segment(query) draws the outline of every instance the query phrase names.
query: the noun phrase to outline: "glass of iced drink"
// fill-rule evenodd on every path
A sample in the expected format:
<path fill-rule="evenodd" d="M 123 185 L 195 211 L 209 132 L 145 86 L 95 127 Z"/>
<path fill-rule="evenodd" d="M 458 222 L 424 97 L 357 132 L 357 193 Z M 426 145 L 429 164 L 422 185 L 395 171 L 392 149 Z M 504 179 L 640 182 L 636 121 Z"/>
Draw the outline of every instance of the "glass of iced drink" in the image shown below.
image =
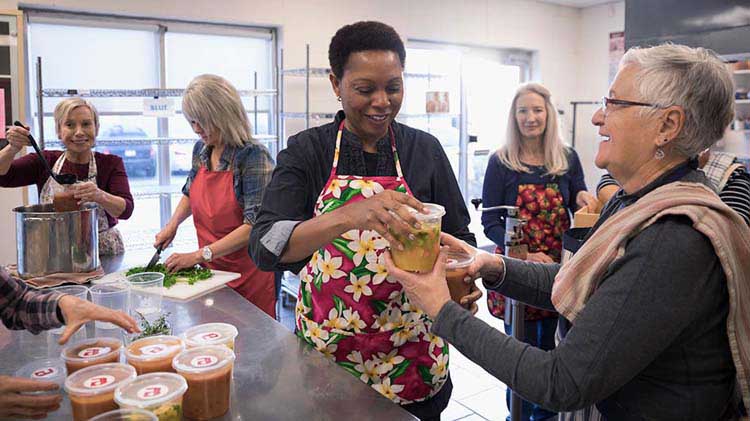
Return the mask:
<path fill-rule="evenodd" d="M 64 348 L 61 353 L 61 357 L 65 363 L 69 375 L 77 371 L 94 365 L 119 362 L 120 355 L 120 351 L 123 345 L 121 340 L 114 338 L 102 337 L 84 340 L 70 344 Z"/>
<path fill-rule="evenodd" d="M 395 265 L 401 269 L 407 271 L 424 273 L 432 270 L 440 250 L 440 243 L 441 221 L 445 211 L 443 206 L 425 202 L 424 206 L 428 213 L 421 213 L 411 208 L 411 211 L 421 225 L 420 230 L 410 226 L 410 235 L 404 236 L 394 233 L 394 237 L 405 247 L 402 251 L 392 246 L 390 251 Z"/>
<path fill-rule="evenodd" d="M 114 398 L 116 403 L 123 409 L 141 409 L 146 410 L 156 415 L 159 421 L 181 421 L 183 413 L 183 396 L 188 388 L 186 380 L 180 375 L 172 373 L 151 373 L 138 376 L 136 379 L 120 385 L 116 388 Z"/>
<path fill-rule="evenodd" d="M 468 268 L 474 260 L 474 256 L 462 251 L 450 250 L 447 254 L 448 259 L 446 266 L 446 278 L 451 297 L 454 301 L 460 304 L 460 299 L 469 294 L 471 286 L 463 280 L 468 274 Z"/>
<path fill-rule="evenodd" d="M 182 336 L 188 348 L 209 345 L 223 345 L 229 348 L 230 350 L 235 351 L 235 340 L 238 335 L 238 331 L 235 326 L 227 323 L 208 323 L 195 326 L 185 331 Z"/>
<path fill-rule="evenodd" d="M 209 419 L 221 416 L 229 410 L 231 390 L 232 371 L 235 358 L 235 353 L 225 346 L 202 346 L 185 350 L 174 358 L 173 365 L 177 372 L 187 380 L 188 390 L 184 397 L 184 404 L 183 408 L 185 417 L 197 419 Z"/>
<path fill-rule="evenodd" d="M 134 367 L 139 375 L 156 372 L 174 372 L 172 365 L 172 359 L 186 347 L 183 342 L 178 336 L 160 335 L 140 339 L 133 342 L 126 348 L 125 353 L 127 362 Z"/>
<path fill-rule="evenodd" d="M 102 364 L 82 369 L 69 376 L 65 382 L 65 389 L 69 396 L 73 414 L 74 421 L 80 421 L 87 420 L 95 416 L 119 408 L 114 400 L 114 392 L 116 387 L 126 381 L 134 379 L 136 375 L 135 369 L 129 365 L 117 363 Z"/>

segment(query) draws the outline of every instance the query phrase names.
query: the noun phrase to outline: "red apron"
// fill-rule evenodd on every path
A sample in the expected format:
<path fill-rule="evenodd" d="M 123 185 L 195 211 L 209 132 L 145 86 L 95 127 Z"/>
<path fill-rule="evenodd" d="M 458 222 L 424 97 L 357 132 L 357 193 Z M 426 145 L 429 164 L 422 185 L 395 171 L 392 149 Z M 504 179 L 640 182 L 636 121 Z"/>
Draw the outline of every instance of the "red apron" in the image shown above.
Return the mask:
<path fill-rule="evenodd" d="M 346 370 L 391 400 L 402 405 L 422 401 L 433 396 L 442 388 L 448 377 L 448 344 L 430 332 L 432 321 L 419 309 L 410 303 L 399 283 L 388 277 L 383 258 L 388 243 L 375 231 L 354 229 L 343 234 L 315 252 L 310 261 L 300 273 L 301 285 L 296 311 L 298 335 Z M 338 131 L 333 165 L 329 179 L 318 198 L 315 210 L 315 217 L 369 197 L 386 190 L 395 190 L 408 194 L 412 193 L 403 177 L 392 131 L 389 131 L 397 176 L 362 177 L 336 174 L 343 127 L 343 120 Z"/>
<path fill-rule="evenodd" d="M 235 195 L 232 171 L 209 171 L 201 165 L 190 187 L 190 203 L 199 245 L 202 248 L 219 240 L 243 224 L 243 213 Z M 275 319 L 275 302 L 276 304 L 274 277 L 273 272 L 264 272 L 258 269 L 250 257 L 246 249 L 242 248 L 234 252 L 203 264 L 208 268 L 240 273 L 242 277 L 227 284 L 267 314 Z"/>

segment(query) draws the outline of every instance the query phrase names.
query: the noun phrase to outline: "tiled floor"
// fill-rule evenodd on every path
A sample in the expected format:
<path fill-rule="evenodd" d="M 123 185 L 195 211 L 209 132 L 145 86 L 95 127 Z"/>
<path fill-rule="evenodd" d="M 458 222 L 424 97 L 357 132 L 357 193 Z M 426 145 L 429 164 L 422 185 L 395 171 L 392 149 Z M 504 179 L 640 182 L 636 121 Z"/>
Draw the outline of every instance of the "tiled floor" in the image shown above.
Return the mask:
<path fill-rule="evenodd" d="M 505 420 L 508 415 L 505 399 L 505 385 L 451 347 L 450 354 L 450 372 L 454 387 L 450 404 L 442 413 L 441 420 L 446 421 L 483 421 L 487 420 L 498 421 Z M 483 297 L 480 301 L 478 317 L 503 332 L 503 322 L 490 315 Z M 294 312 L 293 303 L 285 307 L 280 306 L 280 322 L 290 329 L 294 330 Z"/>

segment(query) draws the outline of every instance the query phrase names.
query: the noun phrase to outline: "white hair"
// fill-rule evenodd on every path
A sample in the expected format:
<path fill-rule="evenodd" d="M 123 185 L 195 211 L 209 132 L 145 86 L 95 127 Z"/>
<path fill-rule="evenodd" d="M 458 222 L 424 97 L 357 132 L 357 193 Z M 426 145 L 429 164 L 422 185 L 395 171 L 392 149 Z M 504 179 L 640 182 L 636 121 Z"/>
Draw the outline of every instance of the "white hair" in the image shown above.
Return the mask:
<path fill-rule="evenodd" d="M 221 135 L 221 141 L 225 144 L 241 147 L 248 143 L 255 142 L 252 138 L 249 120 L 238 92 L 233 85 L 220 76 L 209 74 L 204 74 L 194 78 L 185 89 L 182 104 L 182 110 L 187 120 L 197 122 L 209 136 L 212 130 L 218 130 Z"/>
<path fill-rule="evenodd" d="M 99 129 L 99 117 L 98 112 L 94 105 L 88 101 L 78 97 L 73 97 L 71 98 L 67 98 L 59 102 L 56 106 L 53 113 L 54 117 L 56 133 L 59 135 L 62 127 L 72 111 L 79 107 L 87 107 L 90 111 L 93 117 L 95 128 L 95 135 L 98 135 Z"/>
<path fill-rule="evenodd" d="M 544 165 L 548 174 L 558 176 L 567 172 L 569 165 L 565 149 L 559 129 L 558 118 L 558 113 L 551 101 L 551 95 L 548 89 L 537 83 L 527 83 L 519 86 L 513 99 L 508 118 L 506 140 L 506 145 L 497 150 L 497 154 L 503 165 L 517 172 L 532 172 L 520 161 L 520 155 L 522 136 L 516 118 L 516 106 L 518 98 L 522 95 L 528 93 L 533 93 L 542 97 L 545 102 L 547 117 L 545 130 L 542 136 L 544 155 Z"/>
<path fill-rule="evenodd" d="M 620 67 L 632 64 L 639 66 L 635 78 L 636 86 L 641 96 L 640 100 L 663 107 L 679 106 L 684 110 L 685 116 L 684 126 L 673 142 L 675 152 L 691 158 L 711 146 L 723 136 L 725 130 L 734 117 L 734 102 L 732 77 L 726 66 L 712 51 L 702 48 L 694 48 L 682 45 L 665 44 L 648 48 L 630 48 L 620 61 Z M 658 112 L 658 108 L 645 108 L 640 112 L 652 115 Z"/>

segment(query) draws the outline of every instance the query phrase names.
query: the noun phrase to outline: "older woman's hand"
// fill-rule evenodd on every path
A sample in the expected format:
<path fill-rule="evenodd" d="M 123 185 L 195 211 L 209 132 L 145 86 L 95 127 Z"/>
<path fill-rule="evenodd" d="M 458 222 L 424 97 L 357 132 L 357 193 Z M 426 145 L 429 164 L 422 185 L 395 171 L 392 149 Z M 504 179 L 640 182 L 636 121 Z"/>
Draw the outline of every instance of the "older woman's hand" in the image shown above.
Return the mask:
<path fill-rule="evenodd" d="M 472 279 L 467 283 L 471 283 L 471 288 L 469 293 L 460 299 L 460 305 L 468 309 L 472 314 L 476 314 L 479 309 L 477 302 L 483 295 L 482 291 L 476 286 L 476 281 Z"/>
<path fill-rule="evenodd" d="M 72 187 L 75 199 L 78 199 L 79 203 L 89 202 L 93 202 L 101 204 L 104 200 L 105 194 L 94 182 L 75 183 Z"/>
<path fill-rule="evenodd" d="M 192 268 L 196 265 L 203 262 L 203 258 L 200 250 L 188 253 L 172 253 L 165 261 L 164 266 L 171 272 L 175 272 L 181 269 L 188 268 Z"/>
<path fill-rule="evenodd" d="M 396 236 L 412 238 L 411 227 L 418 228 L 418 222 L 409 208 L 422 211 L 423 207 L 422 203 L 410 195 L 395 191 L 387 190 L 360 201 L 345 206 L 341 208 L 343 218 L 348 221 L 350 226 L 354 229 L 363 230 L 373 230 L 377 232 L 388 241 L 391 247 L 403 249 L 403 245 L 397 240 Z"/>
<path fill-rule="evenodd" d="M 392 259 L 389 251 L 385 253 L 385 266 L 390 276 L 396 279 L 402 284 L 407 295 L 413 304 L 424 311 L 428 316 L 434 320 L 442 307 L 451 299 L 446 279 L 445 270 L 447 257 L 442 250 L 431 272 L 422 274 L 413 273 L 404 271 L 395 266 Z"/>
<path fill-rule="evenodd" d="M 10 126 L 6 133 L 6 138 L 10 146 L 17 151 L 19 151 L 26 147 L 31 145 L 28 137 L 30 132 L 28 127 Z"/>
<path fill-rule="evenodd" d="M 467 271 L 467 276 L 464 280 L 468 283 L 473 284 L 475 279 L 487 276 L 497 276 L 504 271 L 504 264 L 502 258 L 495 254 L 489 253 L 471 246 L 467 243 L 452 236 L 452 235 L 442 232 L 440 239 L 442 244 L 454 250 L 464 251 L 469 254 L 474 255 L 475 259 L 469 267 Z"/>
<path fill-rule="evenodd" d="M 94 320 L 110 322 L 124 329 L 129 333 L 136 333 L 140 331 L 137 322 L 130 316 L 122 312 L 103 307 L 74 296 L 66 295 L 59 299 L 58 304 L 64 316 L 66 327 L 59 341 L 61 345 L 66 343 L 74 333 L 75 333 L 86 323 Z"/>

